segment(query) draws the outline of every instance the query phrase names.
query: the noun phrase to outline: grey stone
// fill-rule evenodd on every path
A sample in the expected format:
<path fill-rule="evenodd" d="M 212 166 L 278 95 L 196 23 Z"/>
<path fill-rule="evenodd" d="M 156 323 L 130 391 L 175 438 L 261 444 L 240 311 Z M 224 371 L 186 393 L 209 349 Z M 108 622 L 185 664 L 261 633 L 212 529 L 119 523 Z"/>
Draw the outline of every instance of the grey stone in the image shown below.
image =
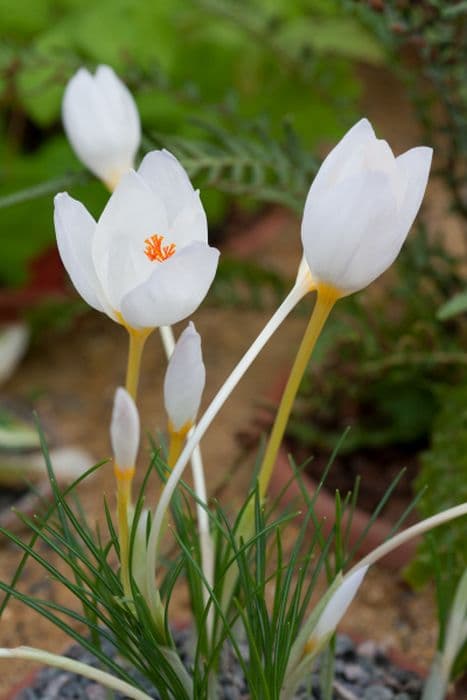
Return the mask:
<path fill-rule="evenodd" d="M 379 685 L 373 685 L 366 688 L 362 700 L 394 700 L 394 695 L 393 691 L 383 686 Z"/>
<path fill-rule="evenodd" d="M 355 656 L 355 647 L 354 643 L 351 638 L 346 635 L 340 635 L 336 638 L 335 651 L 337 657 L 348 656 Z"/>
<path fill-rule="evenodd" d="M 361 685 L 365 685 L 368 681 L 370 677 L 369 675 L 362 666 L 356 663 L 348 663 L 344 668 L 342 674 L 345 679 L 353 683 L 358 683 Z"/>

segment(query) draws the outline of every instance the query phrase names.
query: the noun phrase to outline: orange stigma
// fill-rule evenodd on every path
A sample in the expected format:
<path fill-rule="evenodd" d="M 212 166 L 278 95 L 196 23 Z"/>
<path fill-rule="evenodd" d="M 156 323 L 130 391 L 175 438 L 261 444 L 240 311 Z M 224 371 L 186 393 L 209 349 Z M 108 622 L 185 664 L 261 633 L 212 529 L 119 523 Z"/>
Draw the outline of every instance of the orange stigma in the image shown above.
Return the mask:
<path fill-rule="evenodd" d="M 168 245 L 162 245 L 165 236 L 157 234 L 145 239 L 145 247 L 144 252 L 150 261 L 162 262 L 173 256 L 176 250 L 176 244 L 172 243 Z"/>

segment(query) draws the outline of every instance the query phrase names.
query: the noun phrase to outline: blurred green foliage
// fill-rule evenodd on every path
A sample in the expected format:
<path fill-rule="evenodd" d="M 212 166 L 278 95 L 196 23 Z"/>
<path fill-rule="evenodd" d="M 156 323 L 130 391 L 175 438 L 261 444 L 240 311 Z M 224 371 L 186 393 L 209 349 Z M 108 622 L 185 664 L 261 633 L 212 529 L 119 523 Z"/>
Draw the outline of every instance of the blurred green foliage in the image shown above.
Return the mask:
<path fill-rule="evenodd" d="M 3 38 L 0 44 L 0 204 L 9 202 L 4 195 L 81 170 L 67 143 L 60 126 L 60 105 L 65 83 L 79 66 L 109 63 L 123 77 L 136 97 L 145 130 L 191 138 L 198 133 L 194 118 L 218 126 L 227 114 L 235 114 L 238 121 L 265 117 L 272 136 L 279 136 L 284 118 L 293 115 L 295 128 L 307 148 L 315 146 L 323 137 L 335 138 L 355 117 L 354 104 L 359 91 L 351 60 L 381 61 L 382 54 L 373 36 L 335 0 L 238 0 L 162 0 L 150 3 L 133 0 L 36 0 L 25 3 L 0 0 L 0 24 Z M 53 239 L 50 195 L 0 209 L 2 252 L 0 259 L 0 284 L 19 284 L 25 280 L 27 261 Z M 107 196 L 99 183 L 71 186 L 65 177 L 65 185 L 71 194 L 83 199 L 94 213 L 100 212 Z M 221 221 L 229 200 L 212 189 L 204 194 L 212 224 Z"/>
<path fill-rule="evenodd" d="M 421 456 L 422 470 L 416 480 L 416 487 L 425 490 L 418 506 L 422 515 L 427 517 L 453 504 L 453 493 L 456 504 L 467 500 L 467 384 L 455 387 L 445 388 L 440 396 L 442 407 L 436 418 L 433 428 L 430 449 Z M 467 567 L 467 522 L 463 519 L 454 527 L 443 526 L 431 533 L 430 538 L 438 557 L 442 559 L 444 566 L 452 580 L 456 581 Z M 418 584 L 422 583 L 431 575 L 432 567 L 430 542 L 426 541 L 421 548 L 418 559 L 412 565 L 409 572 L 410 580 Z"/>

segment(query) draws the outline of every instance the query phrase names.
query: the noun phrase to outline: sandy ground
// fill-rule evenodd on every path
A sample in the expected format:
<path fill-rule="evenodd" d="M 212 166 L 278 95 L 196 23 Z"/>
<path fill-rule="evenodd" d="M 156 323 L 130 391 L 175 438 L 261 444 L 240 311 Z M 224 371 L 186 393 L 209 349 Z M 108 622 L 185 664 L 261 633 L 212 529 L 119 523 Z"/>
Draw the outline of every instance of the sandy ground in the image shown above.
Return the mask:
<path fill-rule="evenodd" d="M 53 441 L 62 444 L 85 445 L 98 461 L 109 456 L 108 426 L 115 387 L 123 382 L 126 351 L 125 333 L 105 317 L 91 311 L 67 332 L 45 332 L 33 346 L 16 375 L 4 388 L 4 394 L 21 398 L 35 405 Z M 286 322 L 232 396 L 203 441 L 203 449 L 209 491 L 235 506 L 249 480 L 252 459 L 242 460 L 240 447 L 234 436 L 250 424 L 259 400 L 266 395 L 274 377 L 289 363 L 304 327 L 304 318 L 295 314 Z M 431 591 L 416 595 L 404 586 L 399 575 L 376 566 L 369 574 L 354 605 L 345 620 L 344 627 L 358 638 L 371 638 L 402 653 L 408 662 L 423 666 L 427 664 L 435 646 L 436 626 Z M 205 405 L 263 325 L 268 315 L 265 311 L 236 311 L 205 306 L 195 314 L 194 320 L 202 336 L 208 380 L 205 395 Z M 398 87 L 384 77 L 364 76 L 372 85 L 372 93 L 364 96 L 365 111 L 375 119 L 378 128 L 399 152 L 420 142 L 412 114 Z M 64 636 L 39 617 L 13 602 L 2 620 L 0 639 L 2 647 L 28 643 L 59 652 L 67 645 Z M 143 427 L 152 434 L 166 426 L 161 404 L 164 361 L 157 334 L 149 340 L 144 359 L 140 403 Z M 262 261 L 292 276 L 300 255 L 298 224 L 287 216 L 280 216 L 273 237 L 268 236 L 256 253 Z M 89 514 L 101 513 L 104 493 L 112 502 L 114 489 L 111 466 L 107 465 L 80 490 L 84 507 Z M 68 596 L 34 567 L 29 566 L 23 578 L 23 589 L 57 601 L 66 601 Z M 0 696 L 32 669 L 27 663 L 2 663 L 0 678 Z M 0 578 L 8 581 L 19 558 L 15 547 L 2 543 L 0 551 Z M 442 191 L 436 183 L 431 186 L 428 209 L 434 221 L 440 221 L 444 208 Z M 182 589 L 177 598 L 177 618 L 188 619 L 186 595 Z M 455 248 L 458 237 L 453 223 L 451 245 Z M 141 468 L 145 462 L 146 450 L 142 448 Z M 372 109 L 373 103 L 378 105 L 377 114 Z M 54 555 L 46 554 L 55 565 Z"/>

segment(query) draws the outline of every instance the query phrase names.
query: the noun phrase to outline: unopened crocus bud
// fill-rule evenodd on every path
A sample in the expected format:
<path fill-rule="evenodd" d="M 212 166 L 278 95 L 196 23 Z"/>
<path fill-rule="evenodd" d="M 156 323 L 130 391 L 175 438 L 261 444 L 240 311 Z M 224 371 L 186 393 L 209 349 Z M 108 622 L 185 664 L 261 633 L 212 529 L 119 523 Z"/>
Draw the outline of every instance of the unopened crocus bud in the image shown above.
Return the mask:
<path fill-rule="evenodd" d="M 368 566 L 363 566 L 350 575 L 345 577 L 324 608 L 313 631 L 311 642 L 316 646 L 325 640 L 334 633 L 337 627 L 353 600 L 368 570 Z"/>
<path fill-rule="evenodd" d="M 95 75 L 83 68 L 79 69 L 69 82 L 65 90 L 62 107 L 62 117 L 66 134 L 78 158 L 98 177 L 105 182 L 109 189 L 113 190 L 123 174 L 134 166 L 134 159 L 140 143 L 141 133 L 139 114 L 132 95 L 110 67 L 103 65 L 97 68 Z"/>
<path fill-rule="evenodd" d="M 196 330 L 194 325 L 191 321 L 177 342 L 167 368 L 164 384 L 164 395 L 165 407 L 169 418 L 170 430 L 175 433 L 186 432 L 194 423 L 199 407 L 205 383 L 205 369 L 202 356 L 200 336 Z"/>
<path fill-rule="evenodd" d="M 115 463 L 115 471 L 117 478 L 131 478 L 133 474 L 139 445 L 140 433 L 139 415 L 135 403 L 127 391 L 120 387 L 116 391 L 110 429 L 111 442 Z"/>
<path fill-rule="evenodd" d="M 416 147 L 395 158 L 387 142 L 376 138 L 370 122 L 362 118 L 343 138 L 324 160 L 310 188 L 306 202 L 302 225 L 302 238 L 305 255 L 313 279 L 319 287 L 330 287 L 337 297 L 346 295 L 364 288 L 384 272 L 397 257 L 422 202 L 427 183 L 432 156 L 432 148 Z"/>

